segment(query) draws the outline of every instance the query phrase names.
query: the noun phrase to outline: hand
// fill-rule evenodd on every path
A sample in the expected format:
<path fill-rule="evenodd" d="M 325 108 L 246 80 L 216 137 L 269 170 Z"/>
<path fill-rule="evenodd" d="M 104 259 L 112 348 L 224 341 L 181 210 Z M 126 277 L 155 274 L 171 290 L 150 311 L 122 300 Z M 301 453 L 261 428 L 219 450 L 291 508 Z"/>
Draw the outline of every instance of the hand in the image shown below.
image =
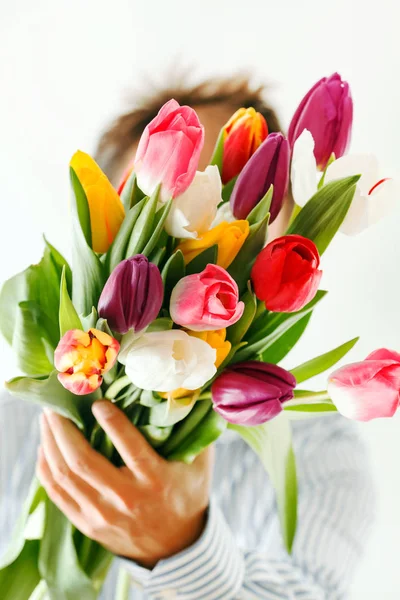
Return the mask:
<path fill-rule="evenodd" d="M 49 497 L 77 528 L 84 534 L 100 543 L 115 554 L 134 559 L 144 566 L 151 568 L 161 559 L 169 557 L 194 543 L 200 536 L 204 527 L 206 509 L 208 505 L 213 459 L 212 448 L 207 449 L 190 465 L 177 462 L 169 462 L 158 455 L 136 428 L 118 408 L 109 401 L 99 401 L 93 405 L 92 410 L 98 422 L 113 442 L 126 466 L 117 468 L 104 457 L 95 451 L 71 421 L 49 411 L 41 416 L 42 439 L 38 457 L 37 474 Z"/>

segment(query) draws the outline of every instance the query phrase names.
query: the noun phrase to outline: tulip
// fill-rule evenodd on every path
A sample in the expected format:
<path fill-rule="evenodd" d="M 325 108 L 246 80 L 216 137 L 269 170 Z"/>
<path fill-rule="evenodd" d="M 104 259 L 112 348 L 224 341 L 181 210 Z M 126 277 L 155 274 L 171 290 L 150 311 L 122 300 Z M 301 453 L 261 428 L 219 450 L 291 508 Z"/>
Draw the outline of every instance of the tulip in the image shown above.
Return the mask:
<path fill-rule="evenodd" d="M 134 385 L 144 390 L 159 390 L 167 392 L 182 388 L 189 390 L 197 390 L 216 374 L 216 350 L 203 340 L 195 338 L 180 330 L 173 329 L 156 332 L 145 333 L 134 341 L 125 354 L 124 359 L 126 373 Z"/>
<path fill-rule="evenodd" d="M 213 264 L 208 264 L 206 268 L 200 273 L 189 275 L 181 279 L 172 291 L 170 303 L 170 314 L 174 322 L 193 331 L 209 331 L 227 327 L 237 322 L 243 314 L 244 303 L 239 300 L 239 291 L 236 282 L 223 268 Z"/>
<path fill-rule="evenodd" d="M 116 340 L 106 333 L 93 328 L 86 332 L 77 329 L 67 331 L 60 341 L 55 351 L 54 360 L 55 367 L 59 371 L 58 378 L 62 386 L 76 395 L 85 395 L 93 392 L 101 386 L 103 379 L 103 374 L 108 372 L 115 363 L 120 346 Z"/>
<path fill-rule="evenodd" d="M 147 125 L 140 139 L 135 158 L 134 165 L 139 187 L 145 194 L 150 195 L 154 192 L 158 184 L 161 184 L 161 201 L 165 202 L 184 193 L 194 179 L 204 141 L 204 128 L 200 123 L 196 112 L 188 106 L 180 106 L 173 98 L 163 106 L 156 117 Z"/>
<path fill-rule="evenodd" d="M 194 240 L 187 240 L 178 245 L 177 249 L 181 250 L 184 256 L 185 262 L 187 264 L 202 252 L 214 245 L 218 245 L 218 251 L 217 264 L 225 269 L 230 265 L 237 255 L 249 234 L 250 228 L 248 221 L 244 220 L 230 222 L 223 222 L 218 225 L 203 235 L 200 239 Z"/>
<path fill-rule="evenodd" d="M 120 228 L 125 216 L 124 208 L 118 194 L 98 165 L 89 155 L 78 150 L 73 156 L 71 160 L 70 165 L 76 174 L 85 192 L 89 206 L 92 238 L 92 247 L 95 252 L 104 253 L 108 250 Z"/>
<path fill-rule="evenodd" d="M 218 209 L 215 217 L 210 227 L 213 228 L 223 222 L 231 223 L 236 220 L 234 216 L 229 202 L 225 202 L 220 205 Z"/>
<path fill-rule="evenodd" d="M 225 184 L 239 174 L 247 162 L 268 135 L 268 128 L 265 118 L 253 108 L 241 108 L 237 111 L 234 114 L 226 124 L 223 129 L 224 142 L 223 147 L 222 181 Z"/>
<path fill-rule="evenodd" d="M 197 172 L 193 181 L 185 192 L 174 200 L 165 223 L 165 228 L 168 234 L 177 238 L 196 238 L 205 232 L 208 231 L 216 215 L 218 206 L 222 201 L 221 195 L 222 187 L 218 167 L 214 166 L 208 166 L 204 172 Z"/>
<path fill-rule="evenodd" d="M 227 421 L 231 423 L 249 426 L 259 425 L 276 417 L 282 410 L 282 404 L 293 398 L 293 391 L 296 385 L 296 380 L 293 375 L 277 365 L 255 361 L 249 361 L 230 365 L 214 382 L 211 387 L 214 410 L 218 413 Z"/>
<path fill-rule="evenodd" d="M 384 216 L 389 213 L 395 208 L 400 192 L 397 181 L 387 178 L 383 178 L 380 173 L 379 164 L 375 156 L 367 155 L 351 155 L 345 156 L 335 161 L 328 167 L 325 178 L 325 183 L 352 175 L 362 174 L 356 185 L 356 189 L 352 203 L 340 229 L 344 233 L 348 235 L 356 235 L 371 225 L 376 223 Z"/>
<path fill-rule="evenodd" d="M 137 332 L 147 327 L 157 316 L 161 308 L 163 297 L 163 284 L 160 272 L 157 266 L 149 262 L 145 256 L 139 254 L 131 258 L 124 260 L 114 269 L 106 283 L 99 299 L 98 312 L 101 317 L 107 320 L 109 327 L 120 334 L 125 334 L 128 330 L 133 329 Z"/>
<path fill-rule="evenodd" d="M 300 310 L 314 298 L 323 272 L 318 269 L 320 261 L 319 253 L 314 243 L 309 239 L 299 235 L 287 235 L 276 239 L 266 246 L 257 257 L 251 273 L 251 277 L 257 299 L 264 301 L 267 309 L 276 312 L 294 312 Z"/>
<path fill-rule="evenodd" d="M 247 163 L 238 178 L 233 190 L 230 200 L 232 211 L 237 219 L 245 219 L 251 211 L 266 194 L 271 185 L 275 186 L 270 210 L 270 222 L 273 222 L 279 213 L 288 188 L 290 151 L 287 139 L 280 133 L 271 133 L 265 140 Z"/>
<path fill-rule="evenodd" d="M 202 340 L 206 342 L 213 348 L 216 350 L 216 358 L 215 365 L 217 368 L 221 365 L 228 355 L 231 349 L 231 343 L 226 340 L 226 328 L 218 330 L 210 331 L 188 331 L 188 334 Z"/>
<path fill-rule="evenodd" d="M 362 362 L 355 363 L 344 366 L 338 369 L 329 376 L 328 385 L 328 392 L 332 400 L 341 414 L 350 419 L 361 421 L 368 421 L 372 419 L 383 417 L 392 417 L 398 409 L 400 398 L 400 353 L 385 349 L 381 349 L 373 352 Z"/>
<path fill-rule="evenodd" d="M 349 85 L 341 79 L 340 75 L 336 73 L 328 78 L 323 78 L 317 82 L 305 96 L 296 111 L 289 126 L 288 137 L 291 148 L 304 129 L 309 129 L 315 141 L 315 156 L 319 169 L 324 170 L 333 152 L 337 158 L 342 156 L 346 151 L 350 143 L 353 113 L 353 105 Z"/>

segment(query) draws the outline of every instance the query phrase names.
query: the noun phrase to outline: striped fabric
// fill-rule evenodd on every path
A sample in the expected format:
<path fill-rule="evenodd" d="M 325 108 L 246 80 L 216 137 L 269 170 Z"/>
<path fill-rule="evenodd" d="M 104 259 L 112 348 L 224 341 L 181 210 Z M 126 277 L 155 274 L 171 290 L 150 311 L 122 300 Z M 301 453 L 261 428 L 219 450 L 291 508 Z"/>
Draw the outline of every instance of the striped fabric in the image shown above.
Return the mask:
<path fill-rule="evenodd" d="M 121 565 L 128 570 L 132 578 L 131 599 L 228 600 L 233 599 L 264 600 L 334 600 L 347 598 L 349 585 L 365 545 L 367 534 L 374 515 L 374 494 L 365 456 L 365 448 L 358 438 L 353 423 L 334 416 L 294 423 L 294 438 L 299 478 L 299 524 L 292 557 L 288 556 L 282 545 L 273 493 L 267 476 L 257 457 L 238 438 L 228 438 L 218 444 L 213 493 L 205 531 L 196 544 L 175 556 L 160 562 L 151 572 L 127 560 L 115 560 L 101 595 L 101 600 L 114 600 L 117 571 Z M 38 440 L 38 408 L 5 397 L 0 400 L 0 553 L 7 544 L 12 527 L 27 491 L 34 468 Z"/>

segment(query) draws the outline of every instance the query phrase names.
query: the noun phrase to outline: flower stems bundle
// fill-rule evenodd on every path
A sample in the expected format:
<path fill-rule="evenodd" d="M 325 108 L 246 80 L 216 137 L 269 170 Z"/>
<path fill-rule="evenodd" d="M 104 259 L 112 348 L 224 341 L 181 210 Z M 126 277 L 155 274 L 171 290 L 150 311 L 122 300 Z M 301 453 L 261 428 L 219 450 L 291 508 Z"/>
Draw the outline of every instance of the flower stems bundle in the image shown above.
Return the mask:
<path fill-rule="evenodd" d="M 24 376 L 12 379 L 5 385 L 12 395 L 45 406 L 72 420 L 97 450 L 119 467 L 124 463 L 92 415 L 91 404 L 102 397 L 116 404 L 161 455 L 170 460 L 190 462 L 229 428 L 237 433 L 258 454 L 274 486 L 284 542 L 289 553 L 295 537 L 297 513 L 296 463 L 291 441 L 291 420 L 337 413 L 360 420 L 393 415 L 398 406 L 400 385 L 400 355 L 387 349 L 376 350 L 364 361 L 345 366 L 330 374 L 326 390 L 316 392 L 301 388 L 303 382 L 330 369 L 354 347 L 357 338 L 289 370 L 279 365 L 304 333 L 314 309 L 327 293 L 320 289 L 322 256 L 339 229 L 354 234 L 379 219 L 381 209 L 391 207 L 395 194 L 395 182 L 378 176 L 376 161 L 368 157 L 346 155 L 352 125 L 352 102 L 349 87 L 337 74 L 319 81 L 303 99 L 291 122 L 288 139 L 281 133 L 269 133 L 264 118 L 252 108 L 238 110 L 221 131 L 210 165 L 202 172 L 196 171 L 205 133 L 195 111 L 170 99 L 144 131 L 133 162 L 117 192 L 94 161 L 86 153 L 76 152 L 70 163 L 72 198 L 72 267 L 46 239 L 43 260 L 4 283 L 0 296 L 0 330 L 13 349 Z M 16 528 L 14 538 L 0 566 L 0 588 L 2 600 L 97 598 L 113 557 L 108 551 L 79 532 L 53 504 L 35 478 Z M 268 226 L 278 216 L 288 192 L 290 174 L 296 203 L 286 235 L 269 241 Z"/>

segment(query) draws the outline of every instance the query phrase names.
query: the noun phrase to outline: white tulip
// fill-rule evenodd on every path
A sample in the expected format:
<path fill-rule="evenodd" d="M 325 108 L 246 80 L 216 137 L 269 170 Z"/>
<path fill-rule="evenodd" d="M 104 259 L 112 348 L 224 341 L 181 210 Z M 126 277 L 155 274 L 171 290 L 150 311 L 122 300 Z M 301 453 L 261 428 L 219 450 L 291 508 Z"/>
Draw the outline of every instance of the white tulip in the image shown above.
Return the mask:
<path fill-rule="evenodd" d="M 202 387 L 207 381 L 215 375 L 216 350 L 204 341 L 192 336 L 181 330 L 174 329 L 162 331 L 146 333 L 138 338 L 133 340 L 129 348 L 125 348 L 123 360 L 125 364 L 126 373 L 133 384 L 142 389 L 168 392 L 180 388 L 195 390 Z"/>
<path fill-rule="evenodd" d="M 317 191 L 318 175 L 316 160 L 314 154 L 314 148 L 315 144 L 311 132 L 305 129 L 297 139 L 294 145 L 291 168 L 291 174 L 292 192 L 294 200 L 298 206 L 303 207 L 308 201 Z"/>
<path fill-rule="evenodd" d="M 222 188 L 221 180 L 218 168 L 215 166 L 208 166 L 204 172 L 197 171 L 191 184 L 185 192 L 173 200 L 170 212 L 166 220 L 165 227 L 168 234 L 177 238 L 196 238 L 210 229 L 210 227 L 216 215 L 218 206 L 222 200 L 221 196 Z"/>
<path fill-rule="evenodd" d="M 392 179 L 383 179 L 379 172 L 379 164 L 377 158 L 371 154 L 343 156 L 332 163 L 327 169 L 325 183 L 353 175 L 362 174 L 359 179 L 351 206 L 340 229 L 344 233 L 348 235 L 354 235 L 362 231 L 371 225 L 376 223 L 385 215 L 392 211 L 398 198 L 399 190 L 397 182 Z"/>

